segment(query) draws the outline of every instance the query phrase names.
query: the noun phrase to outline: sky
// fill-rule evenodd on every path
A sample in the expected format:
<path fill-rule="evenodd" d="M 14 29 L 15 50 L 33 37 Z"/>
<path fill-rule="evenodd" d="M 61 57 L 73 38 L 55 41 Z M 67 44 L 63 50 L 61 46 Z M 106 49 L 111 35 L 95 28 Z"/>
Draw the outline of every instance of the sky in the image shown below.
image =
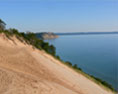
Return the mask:
<path fill-rule="evenodd" d="M 0 0 L 0 18 L 7 24 L 7 28 L 15 28 L 22 32 L 30 31 L 33 32 L 99 32 L 118 31 L 118 0 Z"/>

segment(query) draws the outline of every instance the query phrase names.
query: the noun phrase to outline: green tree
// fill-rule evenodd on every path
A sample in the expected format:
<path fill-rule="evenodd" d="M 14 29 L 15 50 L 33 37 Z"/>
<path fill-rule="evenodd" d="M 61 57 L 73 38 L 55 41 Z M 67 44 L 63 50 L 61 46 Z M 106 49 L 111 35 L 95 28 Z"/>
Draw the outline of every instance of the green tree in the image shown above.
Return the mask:
<path fill-rule="evenodd" d="M 67 61 L 64 63 L 72 67 L 72 63 L 68 61 Z"/>
<path fill-rule="evenodd" d="M 78 69 L 78 68 L 77 64 L 74 64 L 73 67 L 74 69 Z"/>
<path fill-rule="evenodd" d="M 16 35 L 20 34 L 17 29 L 13 28 L 10 28 L 8 31 L 12 34 L 16 34 Z"/>
<path fill-rule="evenodd" d="M 5 22 L 0 19 L 0 30 L 4 30 L 6 25 Z"/>

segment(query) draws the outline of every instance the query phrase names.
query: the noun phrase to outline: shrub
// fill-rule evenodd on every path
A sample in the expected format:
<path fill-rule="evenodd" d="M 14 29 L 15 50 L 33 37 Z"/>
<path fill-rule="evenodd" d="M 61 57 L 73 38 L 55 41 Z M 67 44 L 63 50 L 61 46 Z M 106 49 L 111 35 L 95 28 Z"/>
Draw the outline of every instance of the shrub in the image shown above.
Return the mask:
<path fill-rule="evenodd" d="M 67 61 L 64 63 L 72 67 L 72 63 L 68 61 Z"/>
<path fill-rule="evenodd" d="M 59 60 L 61 60 L 60 56 L 56 55 L 55 57 Z"/>

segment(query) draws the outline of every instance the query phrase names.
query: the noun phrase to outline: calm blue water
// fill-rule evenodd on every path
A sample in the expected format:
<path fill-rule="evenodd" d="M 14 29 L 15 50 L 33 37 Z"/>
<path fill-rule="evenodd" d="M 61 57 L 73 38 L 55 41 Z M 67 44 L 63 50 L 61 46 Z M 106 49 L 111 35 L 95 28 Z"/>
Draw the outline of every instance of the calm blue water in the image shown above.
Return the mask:
<path fill-rule="evenodd" d="M 118 90 L 118 34 L 111 34 L 107 35 L 76 35 L 60 36 L 59 38 L 52 40 L 45 40 L 47 41 L 51 44 L 53 44 L 56 48 L 57 55 L 59 55 L 63 61 L 68 61 L 72 62 L 72 64 L 78 64 L 79 67 L 82 68 L 83 71 L 89 74 L 93 75 L 106 81 L 112 85 L 115 89 L 117 88 Z"/>

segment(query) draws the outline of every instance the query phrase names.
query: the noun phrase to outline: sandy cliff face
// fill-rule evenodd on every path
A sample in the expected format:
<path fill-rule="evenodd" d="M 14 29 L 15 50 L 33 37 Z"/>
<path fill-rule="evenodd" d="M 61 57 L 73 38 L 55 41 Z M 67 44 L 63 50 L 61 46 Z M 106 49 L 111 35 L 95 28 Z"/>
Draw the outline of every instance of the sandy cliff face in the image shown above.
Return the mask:
<path fill-rule="evenodd" d="M 42 51 L 37 50 L 32 48 L 32 46 L 22 43 L 14 37 L 11 38 L 13 39 L 8 39 L 4 34 L 0 34 L 0 94 L 113 94 L 110 92 L 105 90 L 93 82 L 89 80 L 80 74 L 77 73 L 70 69 L 66 66 L 62 64 L 57 60 L 56 60 L 51 56 Z"/>
<path fill-rule="evenodd" d="M 59 36 L 53 33 L 49 32 L 43 32 L 41 33 L 36 33 L 36 36 L 41 39 L 45 40 L 50 39 L 54 39 L 59 37 Z"/>
<path fill-rule="evenodd" d="M 42 35 L 43 39 L 53 39 L 58 38 L 58 36 L 52 33 L 45 33 Z"/>

